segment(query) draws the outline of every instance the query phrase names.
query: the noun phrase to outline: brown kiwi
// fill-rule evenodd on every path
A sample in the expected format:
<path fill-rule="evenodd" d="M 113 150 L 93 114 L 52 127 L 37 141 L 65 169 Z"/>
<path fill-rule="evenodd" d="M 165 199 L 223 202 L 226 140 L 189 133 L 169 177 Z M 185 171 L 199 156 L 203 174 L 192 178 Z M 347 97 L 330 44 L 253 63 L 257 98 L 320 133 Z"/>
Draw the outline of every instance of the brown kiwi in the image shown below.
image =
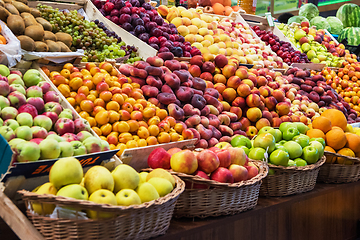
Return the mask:
<path fill-rule="evenodd" d="M 61 52 L 72 52 L 65 43 L 64 43 L 60 41 L 55 42 L 61 47 Z"/>
<path fill-rule="evenodd" d="M 30 8 L 30 12 L 36 19 L 36 17 L 40 17 L 41 15 L 40 11 L 38 9 L 34 8 Z"/>
<path fill-rule="evenodd" d="M 32 14 L 26 12 L 22 12 L 24 13 L 21 13 L 21 17 L 24 19 L 25 27 L 29 27 L 28 26 L 39 24 L 38 23 L 35 18 L 34 18 Z"/>
<path fill-rule="evenodd" d="M 40 41 L 36 41 L 35 44 L 35 51 L 38 52 L 48 52 L 49 50 L 49 48 L 46 43 Z"/>
<path fill-rule="evenodd" d="M 71 35 L 70 35 L 66 33 L 58 32 L 54 35 L 56 35 L 58 41 L 60 41 L 64 43 L 70 48 L 72 44 L 72 39 Z"/>
<path fill-rule="evenodd" d="M 11 14 L 5 7 L 1 7 L 0 5 L 0 20 L 4 21 L 5 23 L 7 20 L 8 16 L 12 15 Z"/>
<path fill-rule="evenodd" d="M 49 52 L 61 52 L 61 48 L 60 45 L 59 45 L 55 42 L 50 40 L 46 40 L 46 44 L 47 44 L 49 48 Z"/>
<path fill-rule="evenodd" d="M 17 37 L 19 40 L 21 44 L 21 48 L 27 51 L 34 51 L 35 49 L 35 44 L 34 40 L 27 36 L 23 35 Z"/>
<path fill-rule="evenodd" d="M 37 17 L 36 20 L 36 21 L 42 25 L 44 29 L 44 30 L 48 31 L 52 31 L 52 26 L 48 21 L 41 17 Z"/>
<path fill-rule="evenodd" d="M 7 19 L 7 24 L 10 30 L 16 35 L 23 35 L 25 31 L 25 25 L 24 21 L 22 17 L 18 15 L 10 15 Z"/>
<path fill-rule="evenodd" d="M 57 39 L 54 33 L 53 33 L 49 31 L 44 31 L 44 41 L 49 40 L 51 40 L 55 42 L 57 41 Z"/>
<path fill-rule="evenodd" d="M 0 5 L 1 7 L 5 7 L 5 2 L 2 0 L 0 0 Z"/>
<path fill-rule="evenodd" d="M 12 14 L 16 15 L 20 15 L 19 11 L 17 10 L 15 6 L 10 3 L 6 3 L 5 6 L 6 9 Z"/>
<path fill-rule="evenodd" d="M 12 2 L 12 3 L 15 7 L 20 13 L 27 12 L 31 13 L 30 12 L 30 8 L 28 6 L 21 2 L 15 1 Z"/>
<path fill-rule="evenodd" d="M 36 25 L 32 25 L 26 28 L 25 31 L 25 35 L 29 36 L 30 37 L 35 41 L 42 41 L 44 37 L 44 30 L 42 26 L 43 25 L 38 24 Z"/>

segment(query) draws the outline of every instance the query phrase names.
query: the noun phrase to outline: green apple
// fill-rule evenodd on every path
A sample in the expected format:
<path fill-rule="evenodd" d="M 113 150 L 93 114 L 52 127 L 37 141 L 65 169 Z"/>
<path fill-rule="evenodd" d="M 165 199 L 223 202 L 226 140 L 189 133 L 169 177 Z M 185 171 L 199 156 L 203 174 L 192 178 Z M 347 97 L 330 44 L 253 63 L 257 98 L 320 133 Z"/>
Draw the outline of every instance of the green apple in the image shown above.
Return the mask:
<path fill-rule="evenodd" d="M 20 126 L 27 126 L 32 127 L 33 125 L 33 119 L 32 115 L 26 112 L 23 112 L 19 114 L 16 117 L 16 119 Z"/>
<path fill-rule="evenodd" d="M 288 162 L 288 166 L 297 166 L 295 162 L 296 161 L 290 160 Z"/>
<path fill-rule="evenodd" d="M 134 170 L 131 166 L 124 164 L 120 164 L 111 173 L 114 179 L 114 184 L 115 182 L 114 188 L 114 192 L 116 193 L 122 189 L 134 189 L 138 186 L 140 179 L 138 172 Z"/>
<path fill-rule="evenodd" d="M 250 149 L 251 147 L 251 143 L 249 139 L 250 138 L 246 138 L 248 137 L 241 135 L 239 135 L 237 136 L 233 138 L 232 137 L 231 144 L 234 148 L 235 147 L 245 146 Z"/>
<path fill-rule="evenodd" d="M 116 195 L 117 205 L 124 206 L 137 205 L 141 204 L 141 200 L 139 196 L 134 190 L 130 189 L 121 189 Z"/>
<path fill-rule="evenodd" d="M 248 155 L 250 151 L 251 150 L 247 147 L 245 146 L 241 146 L 238 148 L 242 148 L 245 152 L 246 155 L 248 156 Z"/>
<path fill-rule="evenodd" d="M 157 168 L 149 173 L 146 178 L 146 181 L 149 181 L 151 178 L 156 177 L 164 178 L 168 180 L 172 185 L 174 188 L 175 186 L 175 178 L 167 171 L 163 169 L 159 168 Z"/>
<path fill-rule="evenodd" d="M 82 180 L 83 176 L 83 169 L 80 163 L 76 158 L 72 157 L 67 157 L 69 158 L 62 158 L 56 161 L 52 167 L 49 174 L 49 181 L 58 189 L 62 188 L 64 186 L 71 184 L 80 184 Z"/>
<path fill-rule="evenodd" d="M 297 167 L 298 166 L 306 166 L 307 164 L 308 163 L 304 160 L 300 158 L 296 158 L 294 161 Z"/>
<path fill-rule="evenodd" d="M 310 146 L 317 148 L 317 149 L 319 153 L 319 158 L 321 158 L 324 154 L 324 146 L 318 141 L 313 141 L 309 143 L 309 147 Z"/>
<path fill-rule="evenodd" d="M 275 149 L 275 140 L 274 136 L 270 133 L 265 133 L 267 132 L 260 134 L 255 138 L 254 142 L 254 146 L 255 148 L 258 147 L 264 148 L 266 150 L 270 153 Z"/>
<path fill-rule="evenodd" d="M 40 156 L 40 149 L 39 145 L 33 142 L 29 142 L 25 141 L 24 142 L 18 143 L 14 149 L 15 149 L 18 154 L 17 155 L 17 161 L 20 162 L 31 162 L 39 160 Z"/>
<path fill-rule="evenodd" d="M 270 133 L 274 136 L 275 140 L 275 142 L 278 142 L 282 140 L 282 132 L 278 129 L 274 129 L 270 130 Z"/>
<path fill-rule="evenodd" d="M 287 152 L 278 149 L 278 150 L 273 151 L 270 155 L 269 159 L 270 163 L 274 164 L 275 165 L 287 166 L 288 164 L 289 158 L 289 154 Z"/>
<path fill-rule="evenodd" d="M 141 184 L 137 187 L 136 191 L 140 198 L 142 203 L 147 202 L 158 199 L 160 197 L 155 187 L 151 184 L 147 182 Z"/>
<path fill-rule="evenodd" d="M 262 148 L 258 147 L 256 148 L 251 148 L 248 155 L 249 158 L 255 160 L 263 160 L 265 156 L 266 150 Z"/>
<path fill-rule="evenodd" d="M 302 51 L 304 52 L 308 52 L 310 49 L 310 44 L 308 43 L 303 43 L 301 46 Z"/>
<path fill-rule="evenodd" d="M 325 140 L 322 138 L 312 138 L 309 140 L 309 144 L 314 141 L 316 141 L 320 142 L 323 146 L 325 149 L 326 144 Z"/>
<path fill-rule="evenodd" d="M 310 128 L 308 126 L 301 122 L 293 122 L 292 124 L 296 126 L 301 134 L 306 134 L 306 133 Z"/>
<path fill-rule="evenodd" d="M 139 184 L 146 182 L 146 177 L 147 179 L 148 172 L 141 172 L 140 174 L 139 172 L 139 177 L 140 179 Z"/>
<path fill-rule="evenodd" d="M 306 32 L 303 30 L 299 28 L 297 29 L 296 29 L 294 33 L 294 37 L 296 40 L 300 40 L 301 38 L 306 36 Z"/>
<path fill-rule="evenodd" d="M 96 203 L 102 204 L 117 205 L 117 200 L 113 192 L 110 191 L 106 189 L 98 189 L 91 194 L 89 198 L 89 201 Z M 87 210 L 87 213 L 90 218 L 94 219 L 98 219 L 111 218 L 115 216 L 114 213 L 108 212 L 100 212 L 91 210 Z"/>
<path fill-rule="evenodd" d="M 13 138 L 15 139 L 10 140 L 8 143 L 12 149 L 16 147 L 19 143 L 24 142 L 26 141 L 23 139 L 17 138 Z"/>
<path fill-rule="evenodd" d="M 294 159 L 301 156 L 302 154 L 302 149 L 301 145 L 294 141 L 288 141 L 283 145 L 288 151 L 288 152 L 290 159 Z"/>
<path fill-rule="evenodd" d="M 309 141 L 310 139 L 307 135 L 301 134 L 296 136 L 292 139 L 292 140 L 298 143 L 303 148 L 309 145 Z"/>
<path fill-rule="evenodd" d="M 65 142 L 60 142 L 58 143 L 60 148 L 60 153 L 59 157 L 61 158 L 65 157 L 69 157 L 74 156 L 74 151 L 72 146 L 70 142 L 64 141 Z"/>
<path fill-rule="evenodd" d="M 7 119 L 7 121 L 6 119 L 4 123 L 3 121 L 3 125 L 6 126 L 10 127 L 11 129 L 15 131 L 17 127 L 18 128 L 20 126 L 18 122 L 14 119 Z"/>
<path fill-rule="evenodd" d="M 53 204 L 42 204 L 34 202 L 32 205 L 33 210 L 40 215 L 46 215 L 50 214 L 54 211 L 55 207 L 55 205 Z M 39 194 L 48 194 L 55 195 L 57 194 L 57 190 L 54 186 L 54 185 L 49 182 L 47 182 L 39 187 L 35 192 Z"/>
<path fill-rule="evenodd" d="M 316 57 L 316 53 L 315 50 L 312 49 L 307 52 L 307 56 L 310 60 Z"/>
<path fill-rule="evenodd" d="M 55 159 L 59 157 L 61 152 L 61 150 L 59 144 L 60 143 L 53 139 L 44 139 L 39 145 L 41 151 L 41 155 L 40 159 Z M 54 135 L 53 133 L 52 135 Z"/>
<path fill-rule="evenodd" d="M 300 134 L 298 129 L 297 128 L 297 127 L 292 125 L 292 126 L 287 127 L 282 133 L 283 133 L 283 139 L 288 141 L 292 139 L 296 136 Z"/>
<path fill-rule="evenodd" d="M 171 183 L 166 179 L 157 177 L 150 178 L 147 182 L 154 186 L 158 193 L 161 198 L 169 193 L 173 190 L 173 187 Z"/>
<path fill-rule="evenodd" d="M 303 150 L 303 158 L 308 164 L 312 164 L 317 162 L 319 158 L 319 152 L 317 148 L 310 145 L 310 146 L 305 147 Z"/>
<path fill-rule="evenodd" d="M 14 132 L 17 138 L 19 138 L 29 141 L 32 139 L 32 131 L 30 127 L 28 126 L 19 126 Z"/>
<path fill-rule="evenodd" d="M 259 130 L 257 135 L 259 135 L 263 133 L 270 133 L 271 130 L 275 128 L 268 126 L 264 126 L 266 127 L 263 127 Z"/>
<path fill-rule="evenodd" d="M 57 194 L 55 195 L 59 196 L 68 197 L 80 200 L 88 200 L 88 193 L 86 189 L 79 184 L 69 184 L 71 185 L 67 185 L 58 190 Z"/>
<path fill-rule="evenodd" d="M 275 149 L 279 149 L 287 152 L 289 151 L 284 147 L 284 145 L 277 143 L 275 145 Z"/>
<path fill-rule="evenodd" d="M 283 134 L 284 132 L 289 126 L 293 126 L 293 123 L 289 122 L 282 122 L 279 127 L 279 129 Z"/>
<path fill-rule="evenodd" d="M 57 141 L 58 142 L 62 142 L 66 140 L 60 136 L 56 134 L 51 134 L 49 135 L 44 139 L 52 139 Z"/>
<path fill-rule="evenodd" d="M 27 70 L 23 76 L 23 80 L 26 86 L 27 87 L 34 86 L 38 84 L 42 79 L 41 80 L 41 75 L 39 71 L 35 69 L 29 69 L 31 70 Z"/>
<path fill-rule="evenodd" d="M 286 140 L 282 140 L 278 142 L 278 144 L 283 145 L 287 142 Z"/>
<path fill-rule="evenodd" d="M 105 189 L 113 192 L 115 183 L 114 184 L 114 179 L 112 175 L 108 169 L 102 166 L 92 166 L 86 173 L 84 177 L 84 186 L 87 190 L 90 195 L 91 195 L 97 190 L 101 189 Z"/>

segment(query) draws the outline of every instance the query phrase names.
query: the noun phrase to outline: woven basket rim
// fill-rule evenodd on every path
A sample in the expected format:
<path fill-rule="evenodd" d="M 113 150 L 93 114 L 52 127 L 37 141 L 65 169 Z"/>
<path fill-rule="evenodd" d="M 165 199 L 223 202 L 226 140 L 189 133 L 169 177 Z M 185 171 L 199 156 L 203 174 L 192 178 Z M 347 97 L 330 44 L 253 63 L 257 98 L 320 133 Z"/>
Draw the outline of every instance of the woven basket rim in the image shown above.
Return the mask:
<path fill-rule="evenodd" d="M 212 180 L 210 180 L 196 176 L 183 173 L 175 172 L 171 170 L 167 170 L 171 173 L 178 176 L 179 177 L 184 180 L 193 181 L 191 182 L 205 184 L 214 187 L 222 187 L 239 188 L 243 186 L 252 185 L 260 181 L 267 176 L 268 170 L 268 166 L 266 162 L 254 160 L 249 160 L 253 163 L 259 168 L 259 174 L 252 178 L 248 180 L 230 184 L 231 183 L 222 183 Z M 143 169 L 146 170 L 151 170 L 149 169 Z"/>
<path fill-rule="evenodd" d="M 321 157 L 321 159 L 316 162 L 316 163 L 304 166 L 289 166 L 287 167 L 270 164 L 269 163 L 269 168 L 270 168 L 283 171 L 285 172 L 288 171 L 307 171 L 312 170 L 318 168 L 325 163 L 326 159 L 325 155 Z"/>
<path fill-rule="evenodd" d="M 72 198 L 52 195 L 48 194 L 39 194 L 25 190 L 19 190 L 18 193 L 21 194 L 23 199 L 30 201 L 35 201 L 41 203 L 47 203 L 70 206 L 85 209 L 90 209 L 92 210 L 118 212 L 132 210 L 142 209 L 147 208 L 158 205 L 161 205 L 173 199 L 178 197 L 185 189 L 185 183 L 177 175 L 173 175 L 176 183 L 175 187 L 172 192 L 163 197 L 158 198 L 158 199 L 147 202 L 137 205 L 124 206 L 105 204 L 101 204 L 92 202 L 88 200 L 80 200 Z"/>
<path fill-rule="evenodd" d="M 330 152 L 328 151 L 324 151 L 325 156 L 326 155 L 330 155 L 338 157 L 341 157 L 351 161 L 355 164 L 359 163 L 360 165 L 360 158 L 347 156 L 336 153 Z"/>

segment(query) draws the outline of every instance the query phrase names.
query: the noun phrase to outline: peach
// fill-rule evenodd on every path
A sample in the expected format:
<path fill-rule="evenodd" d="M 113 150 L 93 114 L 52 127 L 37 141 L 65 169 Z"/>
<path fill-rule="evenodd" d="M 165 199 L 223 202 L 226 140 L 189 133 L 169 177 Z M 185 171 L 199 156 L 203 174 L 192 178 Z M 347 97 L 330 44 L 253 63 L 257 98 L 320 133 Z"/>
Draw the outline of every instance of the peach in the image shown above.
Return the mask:
<path fill-rule="evenodd" d="M 237 89 L 241 83 L 241 79 L 237 76 L 232 76 L 228 79 L 227 83 L 227 87 L 230 88 L 232 88 Z"/>
<path fill-rule="evenodd" d="M 279 118 L 283 121 L 281 122 L 291 122 L 291 120 L 290 116 L 286 115 L 284 115 Z"/>
<path fill-rule="evenodd" d="M 131 68 L 130 69 L 130 75 L 134 77 L 137 77 L 141 79 L 145 79 L 146 78 L 148 74 L 146 70 L 133 67 Z"/>
<path fill-rule="evenodd" d="M 229 111 L 231 107 L 229 103 L 225 101 L 222 101 L 220 102 L 223 107 L 223 111 Z"/>
<path fill-rule="evenodd" d="M 259 95 L 253 93 L 249 95 L 246 98 L 246 103 L 250 108 L 253 107 L 258 107 L 260 105 L 261 99 Z"/>
<path fill-rule="evenodd" d="M 213 80 L 215 84 L 217 83 L 221 83 L 226 84 L 226 80 L 227 81 L 225 76 L 221 74 L 216 74 L 213 78 Z"/>
<path fill-rule="evenodd" d="M 237 87 L 237 92 L 240 97 L 246 97 L 250 94 L 251 90 L 250 86 L 246 84 L 242 83 Z"/>
<path fill-rule="evenodd" d="M 159 92 L 158 88 L 148 85 L 145 85 L 141 87 L 141 89 L 143 92 L 144 96 L 149 97 L 147 98 L 156 97 L 159 93 Z"/>
<path fill-rule="evenodd" d="M 212 81 L 213 79 L 213 77 L 211 73 L 207 72 L 203 72 L 200 76 L 201 79 L 208 81 Z"/>
<path fill-rule="evenodd" d="M 172 72 L 176 70 L 180 70 L 181 68 L 180 62 L 176 60 L 166 60 L 164 64 L 168 69 Z"/>
<path fill-rule="evenodd" d="M 199 133 L 202 139 L 208 140 L 212 137 L 213 133 L 212 130 L 208 129 L 205 128 L 202 124 L 198 124 L 196 128 L 196 129 Z"/>
<path fill-rule="evenodd" d="M 224 110 L 223 112 L 222 110 L 222 114 L 224 114 L 228 116 L 229 117 L 231 122 L 233 122 L 237 121 L 238 117 L 237 115 L 228 111 Z"/>
<path fill-rule="evenodd" d="M 215 65 L 220 68 L 221 68 L 225 67 L 228 63 L 228 60 L 225 55 L 221 54 L 220 54 L 216 56 L 215 59 Z"/>
<path fill-rule="evenodd" d="M 220 120 L 219 119 L 216 115 L 210 114 L 208 115 L 209 123 L 210 125 L 216 127 L 214 128 L 218 128 L 220 124 Z"/>
<path fill-rule="evenodd" d="M 276 105 L 276 110 L 277 112 L 280 116 L 287 115 L 290 111 L 291 104 L 288 102 L 281 102 Z"/>
<path fill-rule="evenodd" d="M 284 91 L 279 89 L 275 89 L 272 93 L 272 96 L 278 101 L 276 102 L 281 102 L 285 100 L 285 93 Z"/>
<path fill-rule="evenodd" d="M 257 128 L 253 126 L 250 126 L 246 128 L 246 133 L 247 137 L 249 137 L 251 139 L 256 136 L 258 132 Z"/>
<path fill-rule="evenodd" d="M 235 90 L 232 88 L 226 88 L 222 93 L 222 98 L 223 96 L 224 100 L 230 103 L 234 101 L 236 97 L 236 90 Z"/>
<path fill-rule="evenodd" d="M 199 77 L 201 74 L 201 70 L 199 66 L 197 65 L 191 65 L 188 70 L 193 77 Z"/>
<path fill-rule="evenodd" d="M 241 80 L 249 78 L 248 77 L 248 73 L 246 69 L 244 68 L 238 68 L 235 73 L 235 75 L 241 79 Z"/>
<path fill-rule="evenodd" d="M 264 127 L 267 126 L 271 126 L 271 125 L 268 119 L 264 118 L 259 119 L 256 123 L 256 128 L 259 130 Z"/>
<path fill-rule="evenodd" d="M 207 141 L 204 139 L 200 139 L 200 140 L 195 146 L 195 148 L 199 148 L 206 149 L 208 148 L 208 141 Z"/>
<path fill-rule="evenodd" d="M 225 65 L 227 66 L 224 66 L 222 70 L 222 74 L 227 78 L 231 78 L 230 77 L 235 75 L 236 70 L 234 66 L 230 65 Z"/>
<path fill-rule="evenodd" d="M 220 114 L 218 117 L 220 121 L 220 125 L 221 124 L 229 125 L 231 121 L 230 120 L 229 116 L 228 116 L 225 114 Z"/>
<path fill-rule="evenodd" d="M 163 84 L 162 83 L 161 79 L 159 77 L 155 77 L 150 75 L 146 78 L 146 83 L 151 86 L 155 87 L 159 89 L 161 88 Z"/>
<path fill-rule="evenodd" d="M 156 67 L 160 67 L 163 66 L 164 62 L 165 61 L 161 58 L 157 56 L 153 56 L 155 57 L 149 57 L 146 59 L 146 63 L 147 62 L 151 65 Z"/>
<path fill-rule="evenodd" d="M 196 65 L 200 67 L 202 66 L 204 60 L 202 55 L 197 55 L 193 57 L 190 59 L 190 65 Z"/>
<path fill-rule="evenodd" d="M 278 117 L 274 117 L 273 120 L 272 127 L 279 127 L 280 125 L 283 121 Z"/>
<path fill-rule="evenodd" d="M 216 83 L 214 86 L 215 90 L 216 89 L 221 95 L 226 88 L 226 85 L 222 83 Z"/>
<path fill-rule="evenodd" d="M 208 61 L 204 63 L 203 64 L 201 67 L 202 72 L 208 72 L 212 74 L 212 72 L 213 74 L 215 70 L 215 66 L 212 62 Z"/>
<path fill-rule="evenodd" d="M 161 104 L 168 105 L 172 103 L 175 103 L 176 99 L 176 98 L 175 94 L 163 92 L 159 94 L 158 94 L 157 98 Z"/>
<path fill-rule="evenodd" d="M 185 121 L 185 123 L 188 128 L 192 128 L 198 125 L 198 123 L 199 125 L 201 121 L 201 117 L 198 115 L 194 115 L 196 116 L 192 116 Z"/>
<path fill-rule="evenodd" d="M 195 108 L 190 104 L 185 104 L 183 108 L 185 116 L 187 116 L 200 115 L 201 113 L 199 109 Z"/>
<path fill-rule="evenodd" d="M 193 139 L 194 137 L 194 136 L 193 132 L 189 129 L 185 129 L 182 131 L 182 135 L 184 139 L 184 140 L 189 139 Z"/>
<path fill-rule="evenodd" d="M 265 100 L 265 105 L 270 111 L 274 110 L 277 104 L 277 99 L 276 101 L 275 97 L 271 96 L 269 98 L 268 96 Z"/>
<path fill-rule="evenodd" d="M 214 88 L 206 88 L 204 92 L 204 95 L 208 95 L 212 96 L 217 99 L 218 97 L 219 99 L 219 95 L 220 95 L 218 91 Z"/>
<path fill-rule="evenodd" d="M 169 115 L 177 120 L 181 120 L 183 119 L 185 114 L 183 109 L 181 108 L 177 105 L 173 103 L 172 103 L 168 105 L 168 109 Z"/>
<path fill-rule="evenodd" d="M 254 84 L 253 81 L 252 81 L 249 79 L 245 79 L 241 81 L 243 82 L 241 83 L 249 85 L 249 86 L 252 90 L 254 88 Z"/>
<path fill-rule="evenodd" d="M 234 134 L 232 129 L 229 127 L 225 125 L 221 125 L 220 124 L 219 129 L 223 136 L 233 136 L 233 134 Z"/>
<path fill-rule="evenodd" d="M 158 125 L 159 124 L 161 120 L 160 117 L 156 116 L 155 116 L 151 118 L 150 118 L 147 123 L 149 125 Z"/>
<path fill-rule="evenodd" d="M 271 89 L 267 86 L 261 86 L 259 89 L 260 95 L 264 97 L 269 97 L 271 94 Z"/>
<path fill-rule="evenodd" d="M 242 126 L 243 125 L 239 122 L 233 122 L 232 123 L 231 122 L 229 126 L 233 131 L 240 130 L 241 130 Z"/>
<path fill-rule="evenodd" d="M 206 104 L 206 101 L 204 97 L 198 94 L 194 94 L 191 100 L 191 105 L 194 107 L 199 109 L 200 110 L 204 108 Z"/>
<path fill-rule="evenodd" d="M 177 70 L 173 72 L 176 76 L 177 75 L 181 82 L 181 83 L 186 82 L 187 82 L 190 77 L 190 73 L 188 71 L 184 70 Z"/>
<path fill-rule="evenodd" d="M 126 110 L 123 109 L 119 111 L 120 116 L 120 120 L 125 121 L 130 120 L 131 118 L 131 114 Z"/>
<path fill-rule="evenodd" d="M 242 109 L 246 108 L 247 107 L 246 103 L 246 99 L 242 97 L 236 97 L 234 101 L 232 102 L 232 106 L 241 108 Z"/>
<path fill-rule="evenodd" d="M 170 86 L 165 84 L 165 86 L 164 84 L 161 88 L 161 93 L 169 93 L 174 94 L 174 92 L 171 88 Z"/>
<path fill-rule="evenodd" d="M 175 92 L 177 99 L 178 99 L 183 102 L 189 102 L 193 96 L 194 94 L 194 93 L 193 89 L 188 87 L 180 86 Z"/>
<path fill-rule="evenodd" d="M 262 117 L 262 113 L 260 109 L 256 107 L 251 107 L 253 108 L 249 108 L 246 113 L 247 118 L 252 122 L 256 122 L 257 121 Z"/>
<path fill-rule="evenodd" d="M 193 84 L 193 88 L 194 88 L 201 91 L 205 91 L 206 87 L 206 83 L 203 79 L 196 77 L 195 76 L 192 80 Z"/>

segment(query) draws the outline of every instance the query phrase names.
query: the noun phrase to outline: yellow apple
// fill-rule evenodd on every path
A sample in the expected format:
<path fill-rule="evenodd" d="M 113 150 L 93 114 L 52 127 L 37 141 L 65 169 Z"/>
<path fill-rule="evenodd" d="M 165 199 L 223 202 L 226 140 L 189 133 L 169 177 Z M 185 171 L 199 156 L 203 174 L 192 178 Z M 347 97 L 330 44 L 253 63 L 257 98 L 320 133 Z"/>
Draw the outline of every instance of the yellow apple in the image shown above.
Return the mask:
<path fill-rule="evenodd" d="M 131 166 L 124 164 L 120 164 L 111 173 L 114 179 L 115 184 L 114 188 L 114 192 L 116 193 L 122 189 L 134 189 L 138 186 L 140 179 L 138 172 L 134 170 Z"/>
<path fill-rule="evenodd" d="M 53 204 L 41 204 L 43 205 L 42 207 L 40 203 L 35 203 L 35 201 L 32 205 L 33 210 L 40 215 L 43 214 L 45 215 L 50 214 L 54 211 L 55 207 L 55 205 Z M 48 194 L 55 195 L 57 194 L 57 190 L 53 185 L 52 183 L 48 182 L 39 187 L 35 192 L 39 194 Z"/>
<path fill-rule="evenodd" d="M 140 198 L 142 203 L 147 202 L 158 199 L 160 197 L 157 191 L 154 186 L 147 182 L 140 184 L 136 190 L 136 191 Z"/>
<path fill-rule="evenodd" d="M 49 181 L 58 189 L 62 188 L 64 186 L 71 184 L 80 184 L 82 180 L 83 176 L 83 171 L 82 167 L 80 163 L 76 158 L 72 157 L 68 157 L 66 158 L 62 158 L 56 161 L 52 167 L 49 174 Z"/>
<path fill-rule="evenodd" d="M 130 189 L 121 189 L 116 195 L 117 206 L 118 205 L 123 206 L 138 205 L 142 203 L 140 198 L 139 196 L 134 190 Z"/>
<path fill-rule="evenodd" d="M 173 189 L 173 187 L 171 183 L 167 179 L 156 177 L 150 178 L 147 182 L 154 186 L 158 193 L 160 197 L 162 197 L 170 193 Z"/>
<path fill-rule="evenodd" d="M 155 177 L 167 179 L 172 185 L 174 188 L 175 184 L 175 178 L 167 171 L 163 169 L 159 168 L 157 168 L 149 173 L 146 178 L 146 181 L 149 181 L 150 179 Z"/>
<path fill-rule="evenodd" d="M 92 166 L 86 173 L 84 179 L 84 186 L 87 190 L 90 195 L 93 193 L 97 190 L 102 189 L 106 189 L 110 191 L 114 191 L 114 179 L 109 170 L 106 168 L 102 166 Z"/>
<path fill-rule="evenodd" d="M 90 195 L 89 200 L 90 201 L 101 204 L 117 205 L 117 200 L 115 196 L 111 191 L 104 189 L 100 189 L 95 191 Z M 106 218 L 110 218 L 115 216 L 113 213 L 109 212 L 99 212 L 91 210 L 88 210 L 87 213 L 89 217 L 93 219 Z"/>
<path fill-rule="evenodd" d="M 140 179 L 139 184 L 146 182 L 146 177 L 147 179 L 148 172 L 143 172 L 139 173 L 139 175 Z"/>

